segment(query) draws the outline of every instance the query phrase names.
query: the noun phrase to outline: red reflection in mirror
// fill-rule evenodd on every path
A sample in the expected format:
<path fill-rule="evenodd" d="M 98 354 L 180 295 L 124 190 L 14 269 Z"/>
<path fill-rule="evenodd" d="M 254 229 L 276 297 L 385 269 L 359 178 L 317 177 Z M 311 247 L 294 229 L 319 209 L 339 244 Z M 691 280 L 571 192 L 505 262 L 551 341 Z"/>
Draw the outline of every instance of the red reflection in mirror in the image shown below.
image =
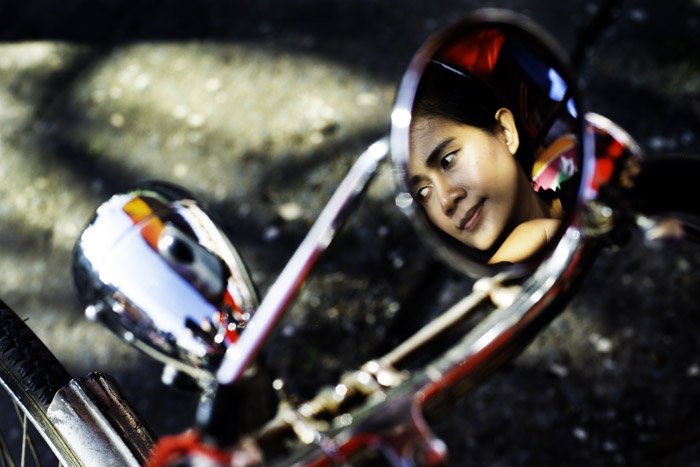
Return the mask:
<path fill-rule="evenodd" d="M 505 38 L 504 33 L 498 29 L 484 29 L 479 31 L 471 37 L 468 37 L 446 48 L 441 54 L 441 59 L 469 70 L 478 77 L 488 81 L 497 63 Z"/>

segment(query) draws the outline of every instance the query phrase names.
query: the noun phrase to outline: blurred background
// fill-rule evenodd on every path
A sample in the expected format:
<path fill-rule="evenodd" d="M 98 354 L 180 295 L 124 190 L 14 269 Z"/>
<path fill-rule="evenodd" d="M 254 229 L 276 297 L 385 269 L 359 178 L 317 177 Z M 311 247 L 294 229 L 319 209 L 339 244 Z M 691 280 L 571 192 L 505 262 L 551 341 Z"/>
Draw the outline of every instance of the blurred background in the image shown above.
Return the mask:
<path fill-rule="evenodd" d="M 0 296 L 23 317 L 75 376 L 97 369 L 115 376 L 125 393 L 158 434 L 181 432 L 193 422 L 196 396 L 160 384 L 160 367 L 84 317 L 70 275 L 71 249 L 97 206 L 115 192 L 151 178 L 179 183 L 198 196 L 218 218 L 248 264 L 262 295 L 274 280 L 357 155 L 387 131 L 395 91 L 412 54 L 429 35 L 478 6 L 509 8 L 534 18 L 569 51 L 600 5 L 598 1 L 353 0 L 222 1 L 4 0 L 0 3 L 0 284 Z M 627 245 L 602 253 L 571 304 L 525 352 L 466 399 L 434 430 L 448 445 L 454 465 L 699 465 L 700 367 L 699 247 L 678 243 L 651 245 L 634 235 Z M 337 242 L 320 262 L 265 349 L 268 363 L 298 397 L 309 397 L 325 383 L 334 383 L 341 373 L 383 353 L 469 290 L 471 282 L 430 258 L 394 206 L 390 169 L 385 166 Z M 628 130 L 652 157 L 671 152 L 700 152 L 700 2 L 696 0 L 622 0 L 579 71 L 589 110 L 604 114 Z"/>

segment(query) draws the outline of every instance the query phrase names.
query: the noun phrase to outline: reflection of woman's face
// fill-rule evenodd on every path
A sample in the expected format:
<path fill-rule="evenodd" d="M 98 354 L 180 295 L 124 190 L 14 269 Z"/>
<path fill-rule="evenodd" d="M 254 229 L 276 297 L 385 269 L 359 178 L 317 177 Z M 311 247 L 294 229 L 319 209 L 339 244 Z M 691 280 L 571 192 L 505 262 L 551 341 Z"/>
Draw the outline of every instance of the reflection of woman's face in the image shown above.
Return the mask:
<path fill-rule="evenodd" d="M 495 116 L 499 123 L 497 132 L 493 135 L 478 128 L 454 122 L 440 117 L 426 118 L 417 117 L 412 126 L 410 154 L 408 172 L 414 198 L 423 206 L 431 222 L 443 231 L 466 245 L 482 250 L 490 249 L 506 229 L 511 229 L 523 220 L 521 205 L 518 201 L 518 194 L 527 180 L 514 155 L 519 143 L 511 112 L 506 109 L 500 109 Z"/>

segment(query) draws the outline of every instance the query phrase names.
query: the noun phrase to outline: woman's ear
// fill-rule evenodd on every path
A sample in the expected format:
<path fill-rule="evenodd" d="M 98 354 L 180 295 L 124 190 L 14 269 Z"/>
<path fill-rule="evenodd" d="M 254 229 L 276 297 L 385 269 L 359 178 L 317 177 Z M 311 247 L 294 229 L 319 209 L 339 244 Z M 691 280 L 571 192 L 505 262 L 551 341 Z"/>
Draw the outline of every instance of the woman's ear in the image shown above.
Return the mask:
<path fill-rule="evenodd" d="M 504 138 L 506 144 L 511 154 L 515 155 L 519 146 L 519 137 L 513 114 L 508 108 L 500 108 L 495 115 L 500 130 Z"/>

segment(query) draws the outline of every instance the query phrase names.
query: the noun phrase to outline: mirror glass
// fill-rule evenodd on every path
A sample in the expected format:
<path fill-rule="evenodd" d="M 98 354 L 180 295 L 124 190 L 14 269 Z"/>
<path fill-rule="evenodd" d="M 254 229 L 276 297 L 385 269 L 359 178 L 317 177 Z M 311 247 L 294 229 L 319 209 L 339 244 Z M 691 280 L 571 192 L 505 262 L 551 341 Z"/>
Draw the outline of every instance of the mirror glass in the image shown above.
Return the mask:
<path fill-rule="evenodd" d="M 416 54 L 401 83 L 392 117 L 392 155 L 399 186 L 397 205 L 412 218 L 419 232 L 443 259 L 470 275 L 479 276 L 505 270 L 522 273 L 532 269 L 556 244 L 570 217 L 581 188 L 582 172 L 582 112 L 576 87 L 564 55 L 554 41 L 525 17 L 499 10 L 480 10 L 428 40 Z"/>

